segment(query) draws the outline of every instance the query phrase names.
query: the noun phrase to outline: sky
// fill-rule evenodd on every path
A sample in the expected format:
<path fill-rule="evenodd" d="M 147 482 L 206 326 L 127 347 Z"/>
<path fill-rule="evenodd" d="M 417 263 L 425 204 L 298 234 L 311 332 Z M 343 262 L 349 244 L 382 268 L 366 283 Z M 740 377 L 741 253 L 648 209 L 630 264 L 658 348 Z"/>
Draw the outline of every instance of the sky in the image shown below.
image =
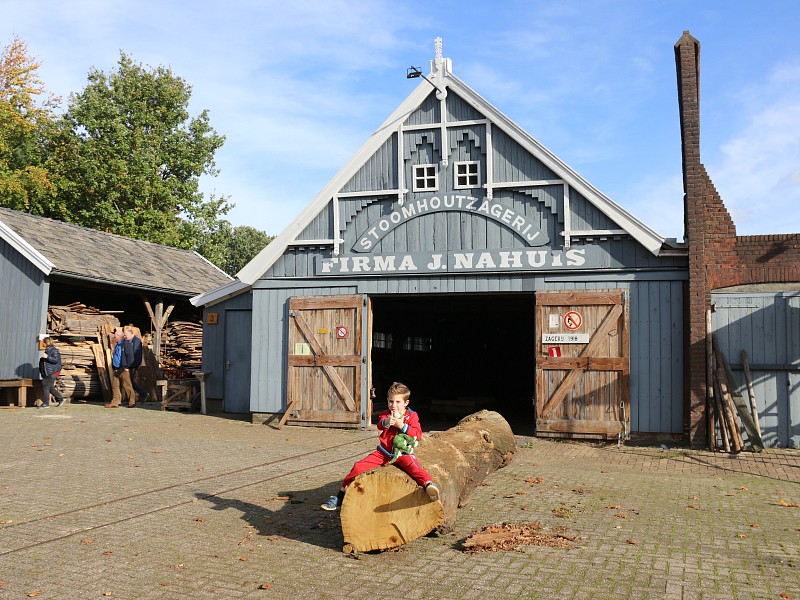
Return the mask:
<path fill-rule="evenodd" d="M 429 71 L 436 36 L 443 38 L 443 55 L 453 60 L 453 73 L 606 195 L 664 237 L 683 239 L 682 179 L 674 45 L 686 29 L 700 41 L 701 158 L 742 235 L 800 232 L 800 3 L 793 0 L 583 0 L 405 1 L 391 0 L 230 0 L 226 1 L 0 0 L 0 43 L 5 46 L 17 34 L 41 62 L 40 75 L 48 91 L 65 98 L 84 89 L 90 69 L 115 70 L 121 50 L 143 66 L 168 66 L 192 87 L 191 114 L 208 110 L 211 124 L 227 141 L 215 156 L 219 175 L 200 179 L 205 194 L 226 195 L 235 206 L 226 218 L 235 226 L 248 225 L 276 236 L 295 218 L 421 80 L 406 80 L 406 68 L 413 65 Z"/>

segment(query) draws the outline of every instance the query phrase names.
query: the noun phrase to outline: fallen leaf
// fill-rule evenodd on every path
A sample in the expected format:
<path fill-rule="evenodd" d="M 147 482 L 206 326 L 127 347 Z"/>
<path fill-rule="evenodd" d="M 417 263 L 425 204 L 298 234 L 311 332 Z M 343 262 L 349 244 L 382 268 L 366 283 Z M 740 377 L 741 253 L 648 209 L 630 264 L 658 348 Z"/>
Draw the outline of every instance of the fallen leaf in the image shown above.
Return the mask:
<path fill-rule="evenodd" d="M 738 489 L 744 491 L 749 491 L 749 488 L 748 488 L 744 486 L 739 486 Z"/>
<path fill-rule="evenodd" d="M 795 503 L 788 503 L 782 499 L 778 499 L 778 504 L 783 507 L 797 508 L 799 504 Z"/>
<path fill-rule="evenodd" d="M 205 518 L 195 518 L 194 520 L 197 522 L 205 522 Z"/>
<path fill-rule="evenodd" d="M 102 595 L 108 597 L 110 596 L 112 596 L 114 595 L 113 592 L 106 592 Z"/>
<path fill-rule="evenodd" d="M 160 454 L 161 452 L 162 451 L 155 450 L 153 451 L 151 451 L 151 453 L 156 454 Z"/>
<path fill-rule="evenodd" d="M 245 562 L 249 561 L 249 558 L 247 557 L 240 557 L 239 560 L 243 562 Z"/>
<path fill-rule="evenodd" d="M 111 556 L 113 555 L 113 551 L 106 551 L 102 553 L 105 556 Z"/>
<path fill-rule="evenodd" d="M 738 534 L 737 537 L 740 538 L 746 538 L 749 536 L 746 534 Z"/>
<path fill-rule="evenodd" d="M 270 583 L 263 583 L 257 588 L 260 589 L 265 590 L 270 589 L 271 585 Z"/>
<path fill-rule="evenodd" d="M 780 596 L 778 597 L 790 600 L 794 597 L 790 594 L 786 593 L 782 593 L 778 595 Z"/>
<path fill-rule="evenodd" d="M 113 441 L 112 438 L 108 438 L 104 441 L 108 442 L 112 442 Z"/>
<path fill-rule="evenodd" d="M 161 582 L 160 585 L 163 586 L 170 586 L 173 584 L 170 582 Z"/>
<path fill-rule="evenodd" d="M 698 500 L 701 499 L 697 496 L 691 496 L 690 499 L 694 500 Z"/>
<path fill-rule="evenodd" d="M 50 440 L 54 438 L 51 437 L 43 437 L 44 440 Z"/>
<path fill-rule="evenodd" d="M 518 495 L 526 495 L 528 492 L 524 490 L 522 490 L 515 493 Z"/>
<path fill-rule="evenodd" d="M 478 485 L 482 487 L 486 487 L 490 486 L 490 484 L 483 482 Z"/>
<path fill-rule="evenodd" d="M 12 520 L 0 520 L 0 524 L 9 524 L 13 522 Z"/>
<path fill-rule="evenodd" d="M 635 544 L 639 543 L 632 539 L 628 539 L 627 541 L 626 539 L 626 543 L 632 545 L 637 545 Z"/>
<path fill-rule="evenodd" d="M 627 515 L 620 513 L 619 513 L 615 515 L 615 517 L 625 519 L 629 518 L 628 517 Z"/>
<path fill-rule="evenodd" d="M 693 505 L 689 505 L 685 508 L 687 508 L 687 510 L 693 509 L 697 509 L 697 506 Z"/>
<path fill-rule="evenodd" d="M 28 597 L 38 597 L 43 592 L 40 590 L 36 590 L 38 591 L 34 591 L 27 594 Z"/>
<path fill-rule="evenodd" d="M 619 505 L 609 505 L 605 507 L 608 509 L 612 509 L 617 510 L 621 509 L 621 506 Z"/>
<path fill-rule="evenodd" d="M 616 528 L 614 529 L 623 529 L 623 526 L 619 525 L 614 527 Z"/>
<path fill-rule="evenodd" d="M 520 509 L 525 511 L 529 510 L 530 506 L 528 505 L 524 505 L 526 506 L 521 506 Z"/>
<path fill-rule="evenodd" d="M 88 539 L 82 539 L 81 538 L 80 543 L 86 544 L 90 544 L 95 542 L 95 539 L 90 539 L 86 538 Z"/>
<path fill-rule="evenodd" d="M 286 501 L 290 500 L 290 496 L 279 496 L 275 497 L 267 498 L 266 501 Z"/>
<path fill-rule="evenodd" d="M 754 523 L 750 524 L 751 529 L 752 528 L 757 528 L 761 526 L 757 523 Z"/>

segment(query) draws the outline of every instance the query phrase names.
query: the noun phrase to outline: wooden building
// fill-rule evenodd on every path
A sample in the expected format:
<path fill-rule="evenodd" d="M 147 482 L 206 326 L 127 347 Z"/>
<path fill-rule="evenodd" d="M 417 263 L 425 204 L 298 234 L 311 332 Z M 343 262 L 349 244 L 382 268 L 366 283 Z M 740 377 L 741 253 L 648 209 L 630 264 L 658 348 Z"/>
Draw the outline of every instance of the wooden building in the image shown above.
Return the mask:
<path fill-rule="evenodd" d="M 2 335 L 0 346 L 0 380 L 17 379 L 38 379 L 38 336 L 46 333 L 47 306 L 66 304 L 77 301 L 102 309 L 114 311 L 123 323 L 131 322 L 143 328 L 153 320 L 164 324 L 166 317 L 190 314 L 196 311 L 188 299 L 203 290 L 229 282 L 231 278 L 196 253 L 124 237 L 7 209 L 0 207 L 0 331 Z"/>
<path fill-rule="evenodd" d="M 287 228 L 228 283 L 191 300 L 204 308 L 204 370 L 212 373 L 206 384 L 210 397 L 224 397 L 226 409 L 257 413 L 287 413 L 290 424 L 364 427 L 371 423 L 373 409 L 380 409 L 391 381 L 403 381 L 413 389 L 412 401 L 427 421 L 463 415 L 485 406 L 504 413 L 516 430 L 546 435 L 606 437 L 654 434 L 684 436 L 685 291 L 688 274 L 687 248 L 662 237 L 612 201 L 453 74 L 451 60 L 442 57 L 440 44 L 429 74 Z"/>
<path fill-rule="evenodd" d="M 286 230 L 229 283 L 192 299 L 205 308 L 203 370 L 210 371 L 209 394 L 224 398 L 227 409 L 257 413 L 283 413 L 296 423 L 366 426 L 371 420 L 373 388 L 380 400 L 391 380 L 403 380 L 414 389 L 414 402 L 431 417 L 460 414 L 488 405 L 508 416 L 518 431 L 532 429 L 542 435 L 669 435 L 687 440 L 695 446 L 715 446 L 716 432 L 711 430 L 706 340 L 715 333 L 733 371 L 738 391 L 746 394 L 741 351 L 748 353 L 765 445 L 800 447 L 800 234 L 740 236 L 700 158 L 699 42 L 686 30 L 675 45 L 685 198 L 673 208 L 685 212 L 684 244 L 664 239 L 610 200 L 451 73 L 451 63 L 438 52 L 430 73 Z"/>

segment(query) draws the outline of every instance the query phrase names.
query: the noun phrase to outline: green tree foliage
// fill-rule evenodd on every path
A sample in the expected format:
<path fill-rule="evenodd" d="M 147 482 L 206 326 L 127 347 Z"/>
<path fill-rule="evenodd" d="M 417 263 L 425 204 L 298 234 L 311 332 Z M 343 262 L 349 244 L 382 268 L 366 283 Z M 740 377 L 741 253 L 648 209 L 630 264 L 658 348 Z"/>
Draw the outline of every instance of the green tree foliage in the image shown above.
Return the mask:
<path fill-rule="evenodd" d="M 16 36 L 8 45 L 4 46 L 0 58 L 0 205 L 20 211 L 46 216 L 61 213 L 55 200 L 58 185 L 46 167 L 48 140 L 54 129 L 55 118 L 54 111 L 58 105 L 58 98 L 45 94 L 45 88 L 38 74 L 40 63 L 29 54 L 26 43 Z"/>
<path fill-rule="evenodd" d="M 268 235 L 264 232 L 249 226 L 238 226 L 233 228 L 231 238 L 228 247 L 228 252 L 223 270 L 232 275 L 239 271 L 275 238 Z"/>
<path fill-rule="evenodd" d="M 63 219 L 85 226 L 166 245 L 190 249 L 201 247 L 206 236 L 213 236 L 221 226 L 219 219 L 232 208 L 225 197 L 206 199 L 199 190 L 199 177 L 204 174 L 215 175 L 214 154 L 224 143 L 224 138 L 211 127 L 207 110 L 192 119 L 187 111 L 192 88 L 164 66 L 149 71 L 122 52 L 116 69 L 107 74 L 94 68 L 89 73 L 87 86 L 80 94 L 72 94 L 58 135 L 52 146 L 51 167 L 65 180 L 59 194 L 68 211 Z"/>

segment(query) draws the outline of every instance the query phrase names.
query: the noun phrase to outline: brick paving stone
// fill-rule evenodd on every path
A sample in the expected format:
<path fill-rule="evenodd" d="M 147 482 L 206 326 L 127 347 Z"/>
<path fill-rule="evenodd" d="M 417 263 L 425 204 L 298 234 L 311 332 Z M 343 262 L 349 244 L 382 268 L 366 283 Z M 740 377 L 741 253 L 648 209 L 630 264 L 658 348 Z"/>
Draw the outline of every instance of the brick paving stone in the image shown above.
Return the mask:
<path fill-rule="evenodd" d="M 779 504 L 800 502 L 800 451 L 776 450 L 736 457 L 700 451 L 563 442 L 519 437 L 520 450 L 512 465 L 491 475 L 459 513 L 454 532 L 440 537 L 424 537 L 393 552 L 344 556 L 338 514 L 321 511 L 318 505 L 335 491 L 351 464 L 374 447 L 376 432 L 285 427 L 282 431 L 216 415 L 163 412 L 149 408 L 106 410 L 94 405 L 75 405 L 46 412 L 26 409 L 0 411 L 0 522 L 0 559 L 0 598 L 24 598 L 39 590 L 39 598 L 378 598 L 438 598 L 765 599 L 787 594 L 800 599 L 800 510 Z M 465 554 L 459 544 L 481 526 L 502 521 L 542 523 L 545 532 L 562 531 L 578 537 L 572 550 L 530 545 L 511 552 Z"/>

